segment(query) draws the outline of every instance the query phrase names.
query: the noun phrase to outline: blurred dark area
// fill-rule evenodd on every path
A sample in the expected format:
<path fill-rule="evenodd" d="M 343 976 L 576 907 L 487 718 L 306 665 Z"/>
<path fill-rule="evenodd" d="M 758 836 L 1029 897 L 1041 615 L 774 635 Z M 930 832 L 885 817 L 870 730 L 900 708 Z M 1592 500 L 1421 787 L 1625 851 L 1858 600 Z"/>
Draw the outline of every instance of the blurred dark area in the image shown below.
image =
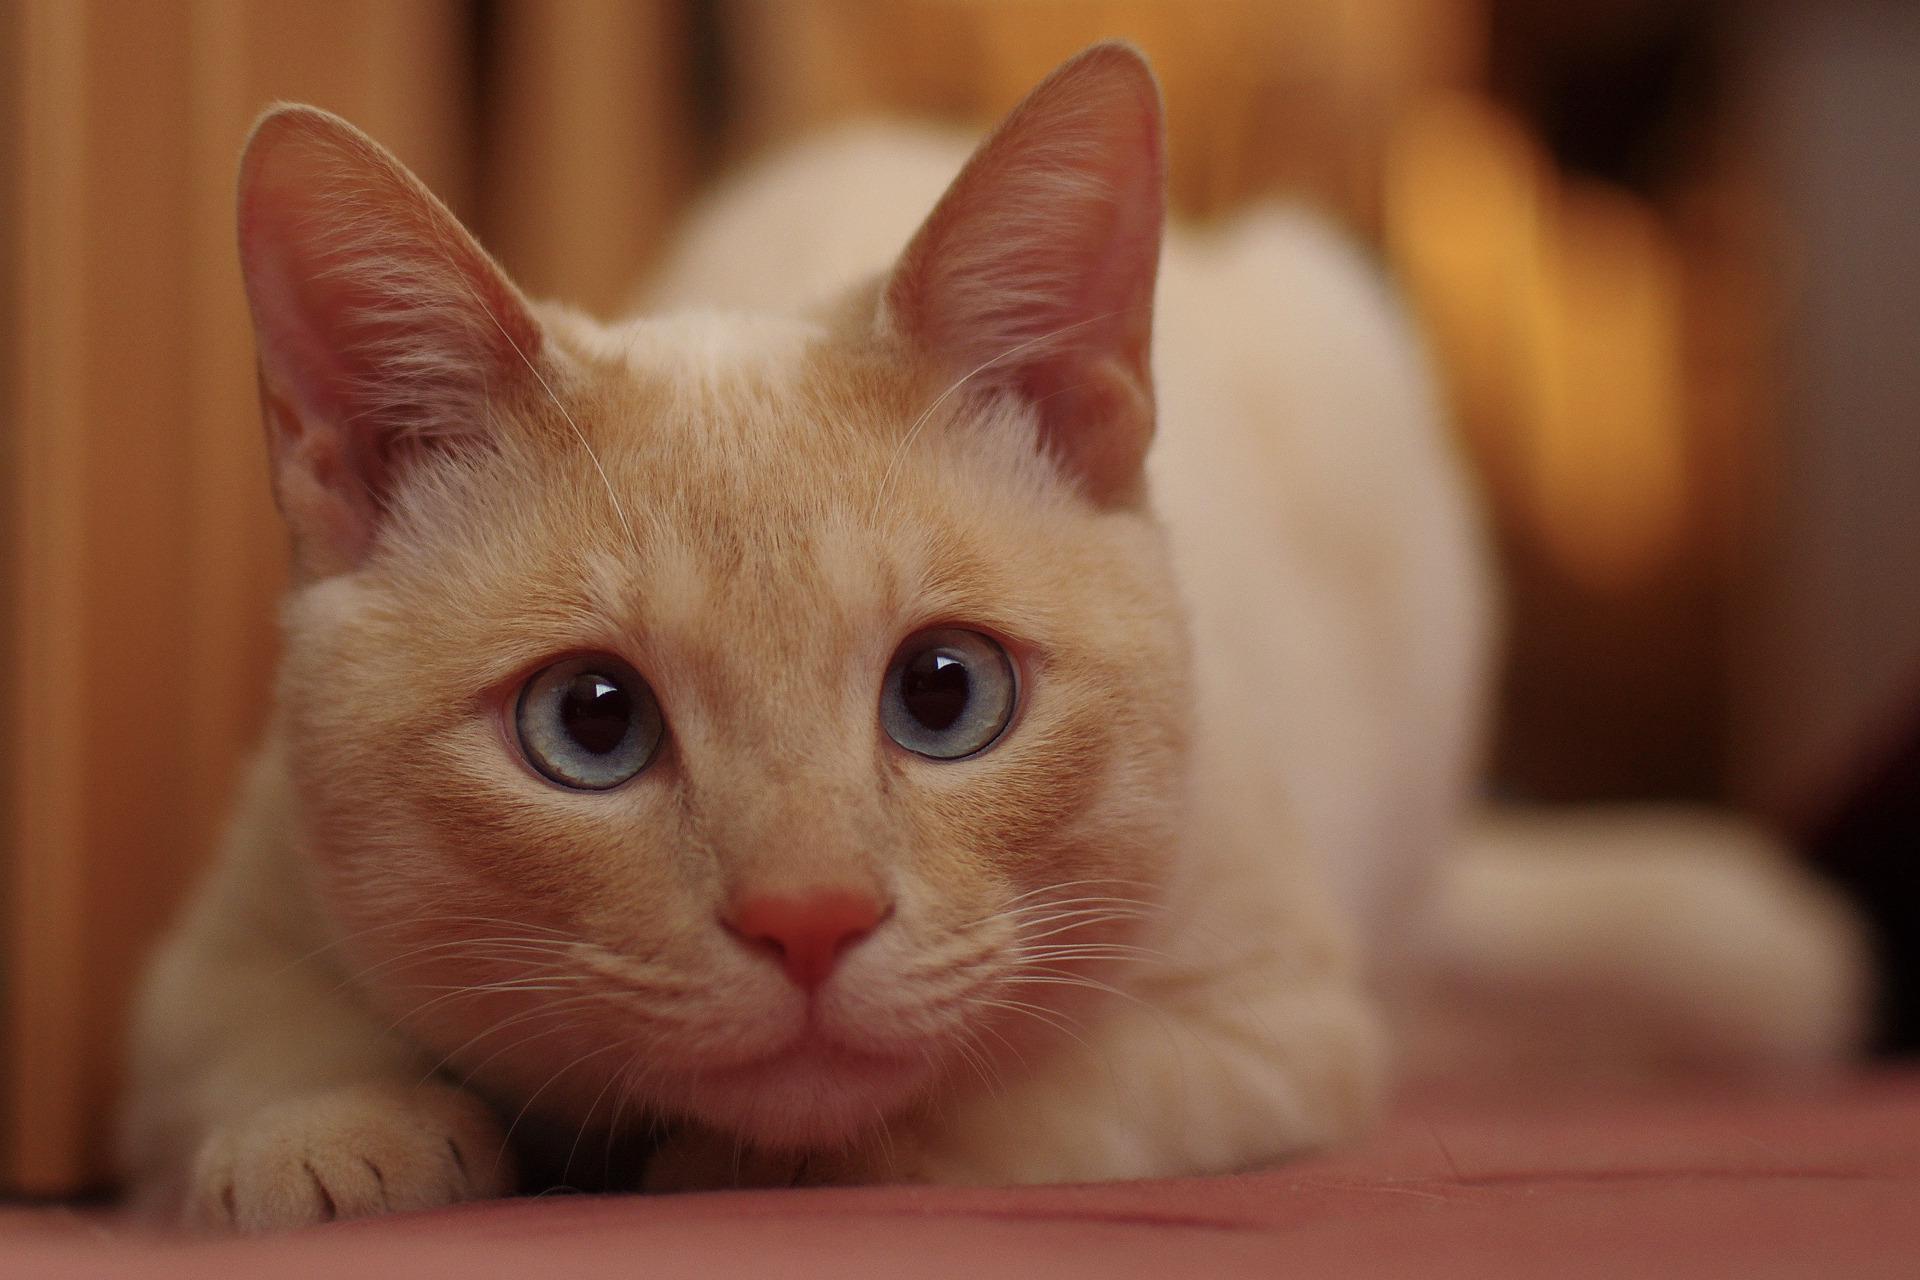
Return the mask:
<path fill-rule="evenodd" d="M 1862 0 L 1796 4 L 1628 0 L 1598 7 L 1492 0 L 1488 87 L 1536 127 L 1559 166 L 1626 187 L 1658 205 L 1683 239 L 1692 233 L 1748 253 L 1743 299 L 1760 337 L 1739 376 L 1761 394 L 1734 432 L 1696 437 L 1700 473 L 1719 476 L 1719 565 L 1703 579 L 1685 573 L 1625 604 L 1580 591 L 1540 563 L 1536 548 L 1509 542 L 1516 644 L 1511 652 L 1496 775 L 1510 793 L 1573 799 L 1681 796 L 1733 803 L 1774 821 L 1858 904 L 1870 922 L 1882 980 L 1876 1043 L 1883 1052 L 1920 1052 L 1920 429 L 1920 34 L 1920 6 Z M 1556 748 L 1583 736 L 1612 762 L 1577 759 Z"/>
<path fill-rule="evenodd" d="M 1751 12 L 1706 0 L 1622 0 L 1600 5 L 1547 4 L 1536 0 L 1493 0 L 1489 14 L 1489 84 L 1493 92 L 1534 123 L 1557 161 L 1568 169 L 1620 183 L 1648 196 L 1661 194 L 1690 172 L 1697 174 L 1712 146 L 1712 130 L 1723 115 L 1731 47 Z"/>
<path fill-rule="evenodd" d="M 1836 809 L 1799 834 L 1816 865 L 1847 890 L 1863 912 L 1873 932 L 1874 955 L 1882 983 L 1875 1018 L 1875 1049 L 1887 1054 L 1910 1055 L 1920 1052 L 1920 907 L 1920 775 L 1920 698 L 1915 699 L 1901 728 Z"/>

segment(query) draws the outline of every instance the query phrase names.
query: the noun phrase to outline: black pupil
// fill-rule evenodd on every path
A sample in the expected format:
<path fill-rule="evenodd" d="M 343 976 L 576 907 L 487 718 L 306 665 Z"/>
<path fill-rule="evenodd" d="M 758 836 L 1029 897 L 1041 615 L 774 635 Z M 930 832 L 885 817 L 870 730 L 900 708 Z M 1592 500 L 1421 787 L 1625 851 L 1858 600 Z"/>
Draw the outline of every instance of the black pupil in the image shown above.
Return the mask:
<path fill-rule="evenodd" d="M 561 720 L 569 735 L 587 752 L 601 756 L 613 750 L 626 738 L 631 720 L 631 705 L 627 692 L 608 677 L 593 673 L 581 673 L 570 681 L 560 708 Z"/>
<path fill-rule="evenodd" d="M 905 668 L 902 674 L 901 698 L 909 713 L 926 728 L 937 731 L 948 729 L 965 709 L 970 693 L 970 681 L 965 664 L 950 653 L 935 649 L 916 656 Z"/>

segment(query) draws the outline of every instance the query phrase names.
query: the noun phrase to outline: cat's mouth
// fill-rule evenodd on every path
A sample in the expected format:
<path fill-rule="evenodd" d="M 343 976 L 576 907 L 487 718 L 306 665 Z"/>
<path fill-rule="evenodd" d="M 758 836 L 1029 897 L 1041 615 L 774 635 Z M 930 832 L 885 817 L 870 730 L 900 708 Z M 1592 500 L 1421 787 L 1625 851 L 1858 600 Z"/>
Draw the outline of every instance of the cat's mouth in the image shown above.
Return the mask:
<path fill-rule="evenodd" d="M 801 1035 L 784 1048 L 742 1065 L 702 1073 L 692 1103 L 704 1119 L 771 1147 L 803 1147 L 839 1141 L 872 1126 L 877 1117 L 893 1113 L 920 1100 L 930 1089 L 935 1075 L 926 1056 L 881 1054 L 852 1048 L 823 1032 L 811 1021 Z"/>

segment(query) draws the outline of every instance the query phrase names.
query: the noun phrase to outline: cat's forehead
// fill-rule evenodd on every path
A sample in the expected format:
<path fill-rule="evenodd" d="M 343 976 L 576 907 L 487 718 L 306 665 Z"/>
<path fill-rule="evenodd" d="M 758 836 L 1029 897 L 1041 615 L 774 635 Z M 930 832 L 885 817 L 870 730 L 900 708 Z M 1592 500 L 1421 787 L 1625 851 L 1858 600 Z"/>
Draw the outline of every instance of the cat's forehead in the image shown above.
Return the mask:
<path fill-rule="evenodd" d="M 725 601 L 833 602 L 829 613 L 891 613 L 947 576 L 937 546 L 966 540 L 956 527 L 970 523 L 969 503 L 927 501 L 925 470 L 902 448 L 917 394 L 905 377 L 847 357 L 844 345 L 820 325 L 801 319 L 693 313 L 604 328 L 579 324 L 556 334 L 580 361 L 580 377 L 569 400 L 597 476 L 622 503 L 625 527 L 599 557 L 595 595 L 605 600 L 640 595 L 654 614 L 706 615 Z"/>
<path fill-rule="evenodd" d="M 804 618 L 807 632 L 889 625 L 902 617 L 1003 614 L 1010 629 L 1030 584 L 1032 548 L 1055 542 L 1072 496 L 1034 447 L 1032 423 L 947 400 L 929 416 L 940 390 L 872 350 L 805 319 L 696 313 L 602 328 L 567 316 L 548 320 L 557 345 L 572 358 L 573 373 L 560 387 L 571 423 L 540 433 L 544 480 L 521 492 L 539 532 L 514 540 L 530 578 L 566 580 L 592 615 L 643 622 L 648 633 L 755 630 Z"/>
<path fill-rule="evenodd" d="M 661 317 L 645 317 L 609 327 L 583 326 L 568 335 L 605 360 L 618 362 L 635 378 L 647 383 L 665 379 L 688 388 L 699 387 L 722 393 L 742 379 L 782 379 L 797 376 L 810 351 L 828 339 L 827 329 L 815 321 L 798 317 L 745 314 L 713 310 L 694 310 Z"/>
<path fill-rule="evenodd" d="M 836 341 L 823 326 L 804 319 L 697 311 L 605 328 L 581 326 L 563 336 L 586 360 L 580 398 L 590 436 L 606 464 L 630 473 L 630 482 L 646 485 L 649 471 L 665 470 L 656 480 L 681 480 L 684 496 L 699 493 L 699 482 L 785 480 L 827 466 L 852 481 L 845 469 L 883 448 L 891 396 L 879 393 L 874 379 L 836 376 Z M 782 483 L 759 497 L 770 502 L 792 486 Z"/>

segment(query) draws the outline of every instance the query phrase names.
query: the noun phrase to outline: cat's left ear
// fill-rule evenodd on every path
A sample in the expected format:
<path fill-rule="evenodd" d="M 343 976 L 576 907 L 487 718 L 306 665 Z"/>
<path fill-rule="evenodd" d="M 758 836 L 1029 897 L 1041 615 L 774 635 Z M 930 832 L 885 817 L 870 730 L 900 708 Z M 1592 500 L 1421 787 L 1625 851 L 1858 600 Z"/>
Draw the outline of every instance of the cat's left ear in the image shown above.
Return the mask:
<path fill-rule="evenodd" d="M 980 146 L 906 249 L 883 292 L 882 323 L 905 336 L 945 379 L 1014 391 L 1032 403 L 1041 421 L 1044 445 L 1102 506 L 1131 505 L 1143 494 L 1142 469 L 1155 421 L 1150 355 L 1153 296 L 1165 216 L 1163 123 L 1158 88 L 1143 56 L 1128 43 L 1108 42 L 1091 46 L 1063 64 L 1024 99 Z"/>
<path fill-rule="evenodd" d="M 352 569 L 369 555 L 405 469 L 430 451 L 484 446 L 498 404 L 528 390 L 542 356 L 542 331 L 518 291 L 447 209 L 386 150 L 340 118 L 310 106 L 281 106 L 260 119 L 242 157 L 238 196 L 239 248 L 258 349 L 261 390 L 276 497 L 293 535 L 296 573 L 306 580 Z"/>

